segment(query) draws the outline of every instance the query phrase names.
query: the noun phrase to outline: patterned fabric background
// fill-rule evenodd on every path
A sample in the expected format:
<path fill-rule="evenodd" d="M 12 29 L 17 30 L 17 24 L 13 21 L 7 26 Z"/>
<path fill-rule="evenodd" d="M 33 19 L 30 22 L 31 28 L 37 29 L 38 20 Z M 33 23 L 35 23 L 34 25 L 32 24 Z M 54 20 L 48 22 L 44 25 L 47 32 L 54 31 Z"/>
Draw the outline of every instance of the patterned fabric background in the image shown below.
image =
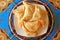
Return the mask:
<path fill-rule="evenodd" d="M 9 28 L 9 24 L 8 19 L 9 21 L 9 16 L 14 6 L 15 5 L 19 3 L 20 2 L 22 1 L 20 0 L 14 0 L 5 10 L 0 13 L 0 28 L 3 30 L 5 30 L 8 36 L 11 40 L 19 40 L 19 39 L 14 37 L 14 36 Z M 48 34 L 51 35 L 43 40 L 52 40 L 52 39 L 57 32 L 59 28 L 60 30 L 60 9 L 55 8 L 57 9 L 55 9 L 53 5 L 47 0 L 40 0 L 41 2 L 46 3 L 46 6 L 47 4 L 49 8 L 50 8 L 53 13 L 55 21 L 54 22 L 54 27 L 51 33 L 52 34 Z"/>

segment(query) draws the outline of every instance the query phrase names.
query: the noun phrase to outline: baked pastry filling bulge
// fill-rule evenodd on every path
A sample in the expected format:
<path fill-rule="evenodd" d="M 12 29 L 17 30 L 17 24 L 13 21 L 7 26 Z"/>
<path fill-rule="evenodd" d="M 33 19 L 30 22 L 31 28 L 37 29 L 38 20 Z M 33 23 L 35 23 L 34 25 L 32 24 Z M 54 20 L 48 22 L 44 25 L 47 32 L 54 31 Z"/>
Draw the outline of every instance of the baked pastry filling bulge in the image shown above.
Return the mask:
<path fill-rule="evenodd" d="M 32 3 L 32 4 L 28 2 L 24 1 L 23 0 L 23 5 L 18 6 L 15 10 L 13 10 L 14 17 L 14 21 L 15 27 L 17 33 L 24 36 L 36 36 L 46 33 L 48 26 L 49 22 L 48 24 L 48 13 L 43 5 Z M 21 32 L 21 30 L 22 30 L 22 31 Z M 18 32 L 19 32 L 20 33 L 18 33 Z"/>

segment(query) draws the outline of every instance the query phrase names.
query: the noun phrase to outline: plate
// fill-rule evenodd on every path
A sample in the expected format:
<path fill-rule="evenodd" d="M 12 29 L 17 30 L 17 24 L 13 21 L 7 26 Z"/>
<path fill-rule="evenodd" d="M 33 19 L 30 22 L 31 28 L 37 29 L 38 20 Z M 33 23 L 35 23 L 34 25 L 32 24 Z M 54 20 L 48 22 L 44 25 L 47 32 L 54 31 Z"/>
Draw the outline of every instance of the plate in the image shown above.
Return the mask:
<path fill-rule="evenodd" d="M 51 32 L 51 31 L 53 27 L 53 23 L 54 19 L 53 21 L 53 16 L 51 11 L 47 5 L 46 4 L 39 1 L 28 1 L 26 2 L 33 3 L 34 3 L 42 5 L 44 8 L 45 6 L 46 11 L 47 9 L 48 15 L 48 21 L 49 19 L 48 26 L 46 28 L 45 26 L 42 30 L 44 31 L 41 31 L 40 35 L 35 37 L 31 36 L 30 37 L 24 36 L 25 35 L 21 33 L 24 33 L 22 31 L 24 30 L 20 30 L 19 27 L 16 27 L 17 24 L 16 21 L 17 23 L 15 15 L 12 13 L 12 11 L 18 7 L 18 6 L 22 5 L 22 1 L 16 5 L 11 12 L 11 15 L 10 13 L 9 20 L 9 24 L 11 31 L 13 34 L 15 36 L 20 39 L 22 39 L 26 40 L 27 38 L 27 40 L 32 39 L 42 39 L 48 37 Z"/>

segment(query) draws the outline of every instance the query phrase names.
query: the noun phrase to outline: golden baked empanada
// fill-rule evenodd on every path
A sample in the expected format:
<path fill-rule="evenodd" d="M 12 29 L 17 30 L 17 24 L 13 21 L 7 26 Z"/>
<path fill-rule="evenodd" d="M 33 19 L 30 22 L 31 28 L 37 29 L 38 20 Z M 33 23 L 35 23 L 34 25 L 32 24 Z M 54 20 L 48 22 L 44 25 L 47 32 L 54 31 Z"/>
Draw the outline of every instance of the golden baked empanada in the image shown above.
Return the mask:
<path fill-rule="evenodd" d="M 13 10 L 14 15 L 15 15 L 18 20 L 17 22 L 19 22 L 16 24 L 21 25 L 20 23 L 22 18 L 24 14 L 25 9 L 24 6 L 25 5 L 20 5 L 22 6 L 17 7 L 17 9 Z"/>
<path fill-rule="evenodd" d="M 33 16 L 32 14 L 32 19 L 29 21 L 35 21 L 40 19 L 41 18 L 41 14 L 39 13 L 41 13 L 40 9 L 41 11 L 40 7 L 36 6 L 35 5 L 35 10 Z"/>
<path fill-rule="evenodd" d="M 36 22 L 27 22 L 26 21 L 25 26 L 29 31 L 33 32 L 36 32 L 40 27 L 41 26 L 42 27 L 41 23 L 38 21 L 34 21 Z"/>
<path fill-rule="evenodd" d="M 25 2 L 23 2 L 23 3 L 25 7 L 25 12 L 23 17 L 22 20 L 27 21 L 31 19 L 35 9 L 35 6 L 30 4 L 31 3 Z"/>

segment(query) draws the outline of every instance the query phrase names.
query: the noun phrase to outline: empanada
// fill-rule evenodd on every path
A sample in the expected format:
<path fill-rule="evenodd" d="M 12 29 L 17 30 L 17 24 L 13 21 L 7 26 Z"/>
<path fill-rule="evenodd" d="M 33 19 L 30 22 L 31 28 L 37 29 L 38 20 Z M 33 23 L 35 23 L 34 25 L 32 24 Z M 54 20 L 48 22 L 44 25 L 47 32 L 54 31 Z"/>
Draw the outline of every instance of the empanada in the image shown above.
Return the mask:
<path fill-rule="evenodd" d="M 23 2 L 23 3 L 25 7 L 25 12 L 23 17 L 22 20 L 27 21 L 31 19 L 35 9 L 35 6 L 30 4 L 31 3 L 25 2 Z"/>

